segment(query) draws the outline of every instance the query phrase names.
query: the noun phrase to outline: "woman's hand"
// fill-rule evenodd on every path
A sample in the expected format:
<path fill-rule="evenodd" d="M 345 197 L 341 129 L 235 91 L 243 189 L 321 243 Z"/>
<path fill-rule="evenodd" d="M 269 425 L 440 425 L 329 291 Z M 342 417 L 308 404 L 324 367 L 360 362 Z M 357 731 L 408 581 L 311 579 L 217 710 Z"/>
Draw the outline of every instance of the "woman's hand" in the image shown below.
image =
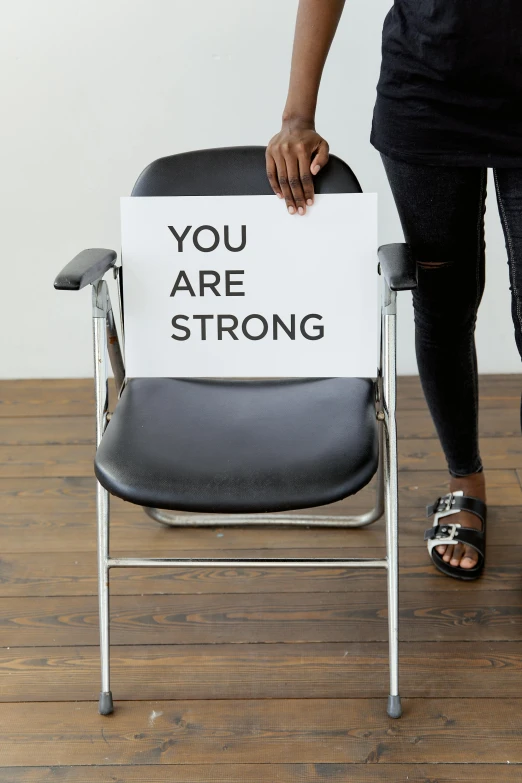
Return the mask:
<path fill-rule="evenodd" d="M 280 198 L 285 200 L 289 213 L 304 215 L 307 207 L 314 203 L 314 191 L 312 175 L 316 175 L 328 162 L 329 152 L 329 145 L 315 130 L 313 124 L 302 121 L 285 121 L 281 131 L 272 138 L 267 148 L 266 155 L 267 176 L 274 193 Z"/>

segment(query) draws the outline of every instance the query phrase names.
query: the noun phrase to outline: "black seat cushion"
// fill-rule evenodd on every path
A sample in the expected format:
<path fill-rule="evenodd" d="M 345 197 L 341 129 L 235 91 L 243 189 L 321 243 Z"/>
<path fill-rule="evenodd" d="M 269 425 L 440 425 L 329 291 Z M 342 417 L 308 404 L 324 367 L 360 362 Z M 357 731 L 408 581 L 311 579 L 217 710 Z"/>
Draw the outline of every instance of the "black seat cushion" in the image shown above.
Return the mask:
<path fill-rule="evenodd" d="M 353 494 L 368 483 L 376 471 L 378 462 L 378 439 L 374 400 L 374 385 L 371 380 L 352 378 L 247 381 L 184 379 L 134 379 L 129 381 L 104 434 L 95 458 L 95 472 L 102 485 L 115 495 L 139 505 L 176 510 L 224 513 L 238 513 L 280 511 L 327 504 Z"/>

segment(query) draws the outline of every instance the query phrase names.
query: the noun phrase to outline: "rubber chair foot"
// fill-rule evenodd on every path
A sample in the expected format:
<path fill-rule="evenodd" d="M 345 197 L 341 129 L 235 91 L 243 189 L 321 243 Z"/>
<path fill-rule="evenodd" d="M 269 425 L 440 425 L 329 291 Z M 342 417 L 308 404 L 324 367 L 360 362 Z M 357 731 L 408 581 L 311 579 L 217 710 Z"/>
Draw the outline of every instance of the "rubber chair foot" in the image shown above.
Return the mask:
<path fill-rule="evenodd" d="M 399 695 L 394 696 L 390 695 L 388 699 L 387 713 L 390 718 L 397 719 L 401 717 L 402 713 L 401 699 Z"/>
<path fill-rule="evenodd" d="M 99 713 L 102 715 L 108 715 L 113 713 L 113 701 L 112 692 L 110 691 L 108 692 L 101 692 L 99 699 Z"/>

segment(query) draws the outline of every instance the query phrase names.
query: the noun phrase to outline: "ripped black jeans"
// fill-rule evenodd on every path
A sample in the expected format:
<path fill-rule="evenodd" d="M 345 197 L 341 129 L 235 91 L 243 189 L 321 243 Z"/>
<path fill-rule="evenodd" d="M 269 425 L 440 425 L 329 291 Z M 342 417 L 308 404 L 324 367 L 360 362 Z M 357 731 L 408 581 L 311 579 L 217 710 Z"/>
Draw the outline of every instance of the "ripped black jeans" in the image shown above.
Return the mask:
<path fill-rule="evenodd" d="M 424 393 L 452 475 L 457 477 L 479 472 L 482 468 L 478 440 L 478 380 L 474 333 L 477 313 L 485 284 L 485 256 L 484 223 L 487 177 L 487 169 L 478 168 L 426 166 L 406 163 L 382 156 L 407 242 L 411 245 L 418 263 L 418 288 L 413 293 L 417 360 Z M 494 170 L 497 200 L 506 241 L 512 299 L 512 313 L 517 347 L 522 358 L 522 168 Z"/>

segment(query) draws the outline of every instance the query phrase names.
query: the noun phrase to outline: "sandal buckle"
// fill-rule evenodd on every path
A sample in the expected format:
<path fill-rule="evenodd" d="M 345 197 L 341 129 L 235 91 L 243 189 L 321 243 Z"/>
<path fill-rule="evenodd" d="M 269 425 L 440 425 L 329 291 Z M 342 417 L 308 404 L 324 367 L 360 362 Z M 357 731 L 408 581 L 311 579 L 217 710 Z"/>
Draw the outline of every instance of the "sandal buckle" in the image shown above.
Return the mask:
<path fill-rule="evenodd" d="M 456 524 L 451 524 L 439 525 L 440 534 L 437 534 L 435 537 L 438 543 L 450 543 L 455 542 L 455 539 L 458 535 L 458 530 L 462 525 L 455 523 Z"/>
<path fill-rule="evenodd" d="M 445 513 L 451 510 L 455 502 L 453 493 L 448 493 L 448 494 L 439 498 L 436 504 L 435 509 L 435 513 Z"/>

